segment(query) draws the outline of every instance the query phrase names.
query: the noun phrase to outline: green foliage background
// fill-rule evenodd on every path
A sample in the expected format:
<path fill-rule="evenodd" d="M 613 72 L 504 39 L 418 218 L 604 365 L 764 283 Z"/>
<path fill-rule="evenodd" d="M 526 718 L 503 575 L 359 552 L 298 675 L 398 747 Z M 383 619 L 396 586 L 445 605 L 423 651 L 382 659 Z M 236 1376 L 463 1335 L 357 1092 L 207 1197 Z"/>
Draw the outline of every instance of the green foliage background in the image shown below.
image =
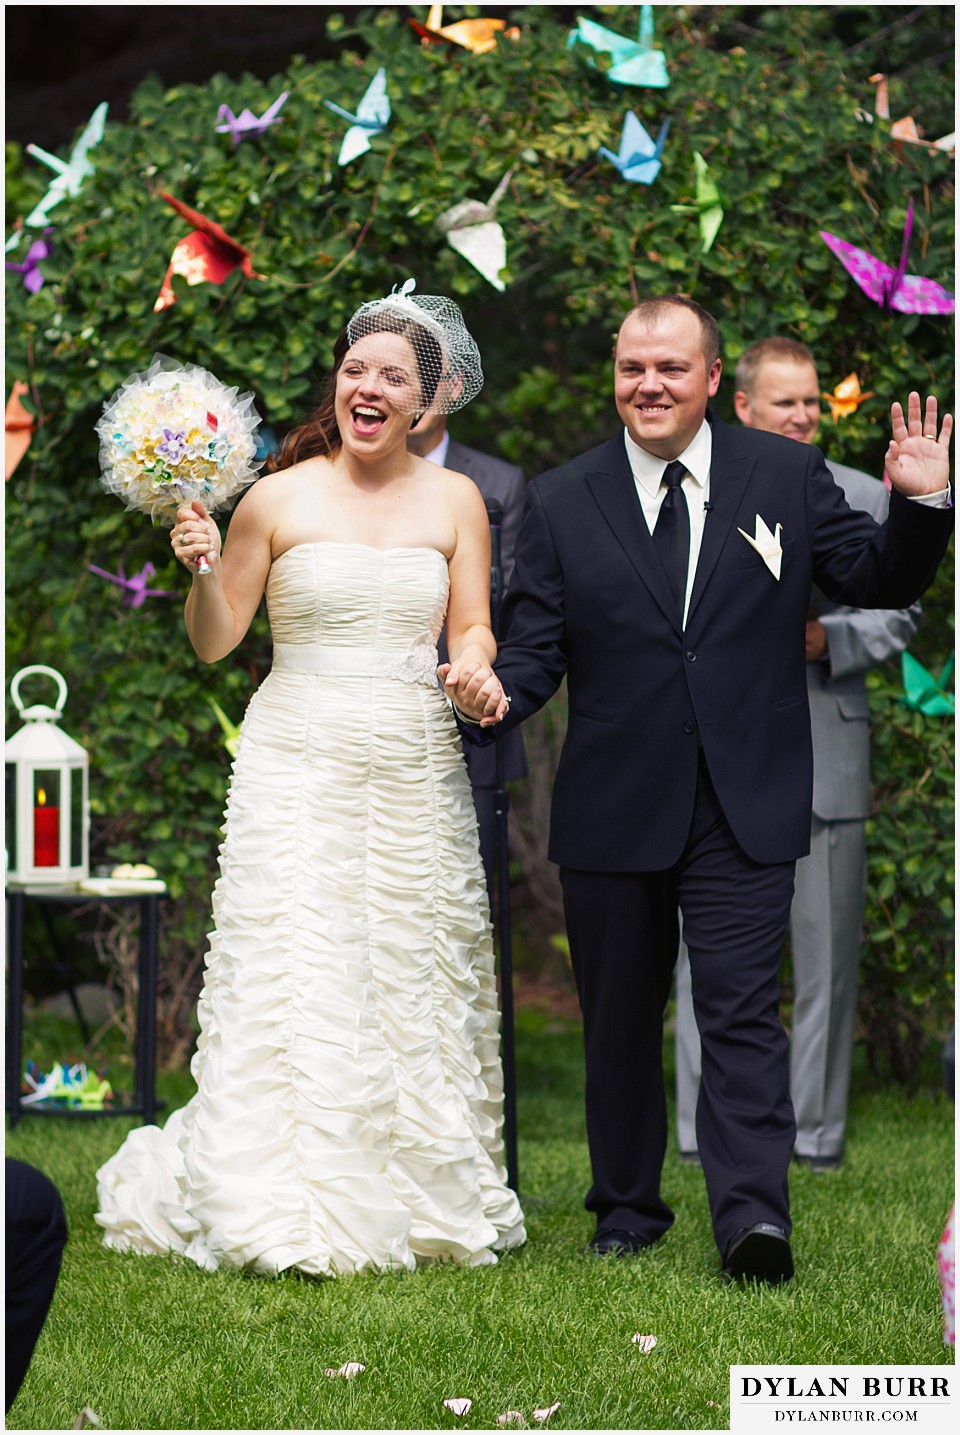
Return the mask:
<path fill-rule="evenodd" d="M 292 56 L 288 70 L 267 83 L 215 75 L 205 87 L 140 85 L 128 124 L 109 123 L 81 192 L 53 210 L 54 245 L 39 295 L 8 274 L 7 386 L 26 378 L 40 423 L 32 448 L 7 488 L 8 668 L 41 661 L 62 670 L 71 688 L 65 726 L 90 748 L 95 860 L 151 860 L 169 881 L 162 981 L 168 1051 L 187 1040 L 229 765 L 209 697 L 236 720 L 269 663 L 269 637 L 262 612 L 237 654 L 210 670 L 193 657 L 175 603 L 157 598 L 135 611 L 85 565 L 157 565 L 156 587 L 185 588 L 162 534 L 100 492 L 94 424 L 105 399 L 156 351 L 208 367 L 226 382 L 255 390 L 260 411 L 280 434 L 304 415 L 339 328 L 357 305 L 413 274 L 421 291 L 453 294 L 484 353 L 486 389 L 457 421 L 457 435 L 539 472 L 609 435 L 612 425 L 609 355 L 620 317 L 638 295 L 684 291 L 719 318 L 728 375 L 746 345 L 773 332 L 792 334 L 814 347 L 828 389 L 852 369 L 877 396 L 836 427 L 825 419 L 820 442 L 834 458 L 880 473 L 890 400 L 919 387 L 953 408 L 953 323 L 881 310 L 861 293 L 816 234 L 826 228 L 896 264 L 909 196 L 917 209 L 908 269 L 952 286 L 954 195 L 950 158 L 889 140 L 888 126 L 859 116 L 874 109 L 873 71 L 889 71 L 891 114 L 911 113 L 931 138 L 953 128 L 951 71 L 953 8 L 913 10 L 871 5 L 827 7 L 657 6 L 657 34 L 672 75 L 668 91 L 614 87 L 568 39 L 575 12 L 549 7 L 514 7 L 521 37 L 484 56 L 418 44 L 400 8 L 370 9 L 351 28 L 337 11 L 326 11 L 326 34 L 341 43 L 332 61 Z M 916 1071 L 916 1038 L 950 1025 L 953 726 L 905 713 L 895 671 L 874 682 L 876 816 L 864 980 L 872 1058 L 904 1078 Z M 157 195 L 160 188 L 204 211 L 251 250 L 258 280 L 235 271 L 221 287 L 174 282 L 178 304 L 156 315 L 152 307 L 183 223 Z M 500 295 L 443 241 L 434 220 L 460 198 L 487 199 L 509 168 L 513 174 L 498 213 L 508 238 L 507 290 Z M 354 107 L 379 64 L 386 66 L 393 118 L 367 154 L 341 170 L 336 160 L 345 125 L 322 101 Z M 671 115 L 661 174 L 651 187 L 629 184 L 596 154 L 601 143 L 615 150 L 628 106 L 652 133 Z M 710 254 L 700 255 L 696 217 L 670 209 L 693 200 L 693 151 L 704 154 L 723 197 L 725 220 Z M 946 567 L 929 597 L 914 652 L 937 668 L 953 646 L 952 574 Z M 213 130 L 219 104 L 262 110 L 283 88 L 291 91 L 278 126 L 240 146 Z M 42 196 L 51 173 L 7 145 L 7 227 Z M 623 33 L 636 33 L 637 6 L 597 6 L 591 17 Z M 732 382 L 723 380 L 718 408 L 731 417 Z"/>

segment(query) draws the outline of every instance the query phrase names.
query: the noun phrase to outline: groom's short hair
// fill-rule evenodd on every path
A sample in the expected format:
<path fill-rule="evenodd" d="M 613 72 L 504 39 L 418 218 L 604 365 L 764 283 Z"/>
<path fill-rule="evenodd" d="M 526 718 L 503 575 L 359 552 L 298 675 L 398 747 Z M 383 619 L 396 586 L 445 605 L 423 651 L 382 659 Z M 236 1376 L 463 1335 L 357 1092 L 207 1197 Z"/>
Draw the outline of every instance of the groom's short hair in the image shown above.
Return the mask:
<path fill-rule="evenodd" d="M 816 371 L 816 364 L 812 352 L 807 345 L 788 337 L 773 336 L 759 341 L 748 347 L 738 361 L 735 373 L 735 389 L 752 397 L 759 369 L 766 362 L 788 361 L 798 364 L 810 364 Z"/>
<path fill-rule="evenodd" d="M 718 326 L 713 316 L 694 300 L 682 295 L 668 295 L 648 298 L 641 301 L 631 309 L 626 318 L 634 317 L 644 324 L 655 324 L 663 317 L 666 310 L 676 307 L 687 309 L 693 313 L 700 324 L 704 356 L 708 370 L 720 356 L 720 338 Z"/>

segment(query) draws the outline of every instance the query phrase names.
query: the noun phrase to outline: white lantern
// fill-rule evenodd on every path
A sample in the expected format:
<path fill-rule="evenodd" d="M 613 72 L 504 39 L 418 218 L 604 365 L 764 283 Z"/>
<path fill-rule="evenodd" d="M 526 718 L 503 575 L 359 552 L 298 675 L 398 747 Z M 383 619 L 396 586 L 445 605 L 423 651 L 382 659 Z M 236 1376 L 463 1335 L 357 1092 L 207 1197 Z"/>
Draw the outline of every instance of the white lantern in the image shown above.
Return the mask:
<path fill-rule="evenodd" d="M 5 745 L 6 785 L 6 878 L 9 885 L 69 886 L 87 880 L 89 867 L 88 755 L 82 746 L 59 729 L 58 724 L 67 695 L 67 684 L 57 670 L 41 665 L 32 665 L 19 670 L 11 682 L 11 696 L 25 724 Z M 56 708 L 38 704 L 25 709 L 19 695 L 20 681 L 33 674 L 43 674 L 57 682 L 58 696 Z"/>

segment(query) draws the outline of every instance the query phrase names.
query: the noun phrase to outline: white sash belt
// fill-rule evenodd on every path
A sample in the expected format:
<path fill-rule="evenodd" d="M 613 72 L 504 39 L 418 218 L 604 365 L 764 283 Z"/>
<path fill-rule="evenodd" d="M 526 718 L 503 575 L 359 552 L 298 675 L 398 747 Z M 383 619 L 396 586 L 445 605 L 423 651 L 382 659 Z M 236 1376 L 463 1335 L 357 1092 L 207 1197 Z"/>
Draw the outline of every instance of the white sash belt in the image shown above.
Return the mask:
<path fill-rule="evenodd" d="M 436 646 L 426 640 L 413 644 L 406 649 L 371 647 L 346 647 L 324 644 L 274 643 L 273 671 L 316 675 L 385 678 L 437 687 L 436 667 L 439 661 Z"/>

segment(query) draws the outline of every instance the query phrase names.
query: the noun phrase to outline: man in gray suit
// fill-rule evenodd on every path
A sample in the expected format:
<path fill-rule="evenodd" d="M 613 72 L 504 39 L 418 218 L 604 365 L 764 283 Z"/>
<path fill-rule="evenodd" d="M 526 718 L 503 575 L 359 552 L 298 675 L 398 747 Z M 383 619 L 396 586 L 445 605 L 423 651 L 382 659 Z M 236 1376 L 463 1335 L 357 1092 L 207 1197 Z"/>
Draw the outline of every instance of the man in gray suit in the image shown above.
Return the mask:
<path fill-rule="evenodd" d="M 797 1121 L 796 1158 L 819 1172 L 838 1166 L 843 1153 L 856 1013 L 861 930 L 866 890 L 865 820 L 870 811 L 869 730 L 865 672 L 903 650 L 917 629 L 919 604 L 907 610 L 867 610 L 833 605 L 814 589 L 806 632 L 807 679 L 814 753 L 813 819 L 810 855 L 798 861 L 790 924 L 794 988 L 790 1089 Z M 752 345 L 741 358 L 736 371 L 735 411 L 743 425 L 783 435 L 808 444 L 815 442 L 820 416 L 820 388 L 810 349 L 791 339 L 771 338 Z M 694 1160 L 697 1147 L 695 1113 L 700 1071 L 699 1038 L 694 1020 L 686 949 L 682 946 L 677 972 L 677 1131 L 682 1157 Z M 890 498 L 884 484 L 858 470 L 827 462 L 850 506 L 884 521 Z"/>
<path fill-rule="evenodd" d="M 525 489 L 525 475 L 520 467 L 455 441 L 447 431 L 447 414 L 428 412 L 408 434 L 407 447 L 419 456 L 446 468 L 465 474 L 475 482 L 485 501 L 497 501 L 504 513 L 500 527 L 502 574 L 505 591 L 509 584 L 514 564 L 514 546 L 521 519 Z M 465 742 L 464 750 L 477 813 L 481 855 L 491 897 L 495 850 L 494 795 L 496 787 L 496 750 L 494 746 L 481 747 Z M 523 777 L 527 773 L 521 734 L 515 730 L 501 736 L 506 780 Z M 441 638 L 440 662 L 449 661 Z"/>

